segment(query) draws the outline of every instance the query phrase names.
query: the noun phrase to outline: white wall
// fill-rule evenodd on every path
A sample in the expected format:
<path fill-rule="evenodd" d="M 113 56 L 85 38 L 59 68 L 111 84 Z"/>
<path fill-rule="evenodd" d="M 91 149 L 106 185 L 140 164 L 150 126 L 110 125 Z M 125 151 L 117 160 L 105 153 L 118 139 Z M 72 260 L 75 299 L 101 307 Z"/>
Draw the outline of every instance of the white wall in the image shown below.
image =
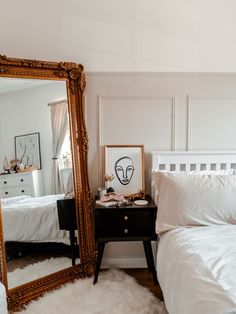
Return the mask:
<path fill-rule="evenodd" d="M 236 74 L 196 74 L 166 73 L 158 74 L 132 73 L 128 74 L 106 73 L 90 73 L 87 77 L 88 84 L 86 113 L 90 145 L 89 150 L 89 172 L 92 191 L 95 195 L 98 187 L 104 185 L 103 179 L 104 171 L 104 145 L 111 144 L 144 144 L 145 152 L 146 191 L 150 193 L 151 168 L 151 160 L 150 151 L 158 150 L 236 150 Z M 145 266 L 143 249 L 141 243 L 109 243 L 105 251 L 105 263 L 115 263 L 120 266 Z M 117 258 L 121 260 L 112 260 Z"/>
<path fill-rule="evenodd" d="M 87 71 L 139 71 L 224 72 L 236 72 L 236 44 L 235 37 L 236 21 L 235 17 L 236 7 L 236 0 L 99 0 L 69 0 L 42 0 L 38 2 L 27 0 L 20 1 L 6 1 L 2 4 L 0 12 L 0 31 L 1 53 L 9 56 L 34 58 L 50 60 L 69 60 L 83 63 Z"/>
<path fill-rule="evenodd" d="M 0 164 L 1 170 L 3 165 L 4 157 L 7 156 L 9 161 L 15 157 L 14 142 L 14 136 L 37 132 L 40 132 L 40 139 L 41 157 L 43 177 L 44 181 L 45 193 L 50 195 L 51 171 L 52 145 L 51 118 L 50 113 L 50 108 L 47 104 L 53 101 L 67 98 L 66 90 L 66 86 L 65 82 L 58 82 L 51 82 L 44 85 L 20 91 L 3 94 L 0 95 L 0 141 L 1 145 L 0 154 Z"/>
<path fill-rule="evenodd" d="M 16 57 L 78 62 L 84 64 L 86 71 L 147 72 L 236 72 L 236 44 L 235 37 L 236 21 L 235 17 L 236 7 L 236 0 L 69 0 L 43 0 L 36 2 L 29 0 L 3 2 L 0 12 L 0 28 L 1 54 Z M 144 143 L 146 150 L 146 179 L 148 183 L 150 172 L 150 159 L 149 150 L 154 149 L 184 149 L 188 148 L 199 149 L 235 149 L 235 127 L 233 123 L 235 111 L 235 75 L 230 76 L 178 75 L 169 74 L 163 75 L 127 74 L 101 75 L 88 73 L 87 115 L 90 143 L 89 161 L 91 186 L 94 192 L 101 183 L 101 174 L 102 156 L 100 150 L 101 144 L 114 143 Z M 142 248 L 129 245 L 124 252 L 122 245 L 111 244 L 106 251 L 107 257 L 130 256 L 138 261 L 143 255 Z M 117 107 L 127 110 L 124 119 L 127 124 L 130 120 L 129 132 L 122 131 L 121 113 L 115 118 Z M 156 120 L 156 124 L 150 124 L 148 119 Z M 99 118 L 99 98 L 102 110 Z"/>

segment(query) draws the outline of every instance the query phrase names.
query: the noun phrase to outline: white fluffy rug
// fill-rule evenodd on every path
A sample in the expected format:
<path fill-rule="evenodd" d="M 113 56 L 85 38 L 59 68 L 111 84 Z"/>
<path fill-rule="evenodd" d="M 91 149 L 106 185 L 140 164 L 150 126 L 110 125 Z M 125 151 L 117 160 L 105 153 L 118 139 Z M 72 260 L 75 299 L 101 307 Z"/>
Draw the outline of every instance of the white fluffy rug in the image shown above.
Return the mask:
<path fill-rule="evenodd" d="M 43 261 L 35 263 L 19 269 L 19 268 L 13 271 L 8 273 L 8 287 L 11 288 L 18 286 L 25 283 L 42 277 L 58 271 L 66 268 L 71 266 L 71 259 L 70 259 L 66 257 L 56 257 L 58 258 L 53 258 L 47 259 Z"/>
<path fill-rule="evenodd" d="M 158 299 L 146 288 L 139 285 L 134 278 L 129 276 L 122 271 L 118 270 L 108 270 L 100 273 L 98 283 L 93 285 L 93 278 L 81 279 L 73 283 L 68 284 L 59 289 L 49 293 L 46 293 L 43 297 L 31 302 L 24 311 L 20 312 L 23 314 L 104 314 L 167 314 L 164 303 Z"/>

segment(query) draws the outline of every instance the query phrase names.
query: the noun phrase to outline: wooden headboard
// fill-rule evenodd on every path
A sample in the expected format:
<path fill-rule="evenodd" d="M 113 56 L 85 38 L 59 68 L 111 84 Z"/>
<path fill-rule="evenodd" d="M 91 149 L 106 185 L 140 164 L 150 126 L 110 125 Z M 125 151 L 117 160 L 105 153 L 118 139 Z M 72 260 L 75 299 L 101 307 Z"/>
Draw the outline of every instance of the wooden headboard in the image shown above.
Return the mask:
<path fill-rule="evenodd" d="M 174 171 L 199 171 L 203 170 L 212 171 L 210 170 L 236 169 L 236 151 L 152 151 L 152 172 L 159 170 Z M 152 196 L 154 196 L 153 183 L 152 184 Z"/>

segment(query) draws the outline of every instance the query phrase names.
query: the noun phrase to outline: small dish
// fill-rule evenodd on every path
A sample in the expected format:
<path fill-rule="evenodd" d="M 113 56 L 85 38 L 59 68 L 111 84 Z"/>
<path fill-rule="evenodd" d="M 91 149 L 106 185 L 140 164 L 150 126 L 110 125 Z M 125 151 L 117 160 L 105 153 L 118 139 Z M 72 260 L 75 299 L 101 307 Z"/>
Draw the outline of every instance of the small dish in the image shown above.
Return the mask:
<path fill-rule="evenodd" d="M 134 204 L 139 206 L 143 206 L 148 204 L 148 201 L 146 200 L 136 200 L 135 199 Z"/>

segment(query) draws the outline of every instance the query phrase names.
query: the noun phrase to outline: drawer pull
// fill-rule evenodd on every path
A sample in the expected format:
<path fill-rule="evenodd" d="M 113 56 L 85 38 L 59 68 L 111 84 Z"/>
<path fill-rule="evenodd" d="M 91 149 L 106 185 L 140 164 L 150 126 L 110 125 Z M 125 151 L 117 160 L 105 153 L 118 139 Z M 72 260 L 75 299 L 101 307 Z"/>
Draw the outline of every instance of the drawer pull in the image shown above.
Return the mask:
<path fill-rule="evenodd" d="M 124 229 L 124 233 L 127 234 L 128 234 L 128 229 Z"/>
<path fill-rule="evenodd" d="M 128 220 L 128 216 L 126 216 L 128 215 L 124 216 L 124 220 Z"/>
<path fill-rule="evenodd" d="M 22 190 L 20 191 L 23 193 L 26 191 Z"/>
<path fill-rule="evenodd" d="M 5 192 L 6 196 L 8 193 L 9 192 Z"/>
<path fill-rule="evenodd" d="M 22 182 L 25 180 L 23 179 L 19 180 Z"/>
<path fill-rule="evenodd" d="M 4 184 L 7 184 L 7 181 L 4 181 Z"/>

